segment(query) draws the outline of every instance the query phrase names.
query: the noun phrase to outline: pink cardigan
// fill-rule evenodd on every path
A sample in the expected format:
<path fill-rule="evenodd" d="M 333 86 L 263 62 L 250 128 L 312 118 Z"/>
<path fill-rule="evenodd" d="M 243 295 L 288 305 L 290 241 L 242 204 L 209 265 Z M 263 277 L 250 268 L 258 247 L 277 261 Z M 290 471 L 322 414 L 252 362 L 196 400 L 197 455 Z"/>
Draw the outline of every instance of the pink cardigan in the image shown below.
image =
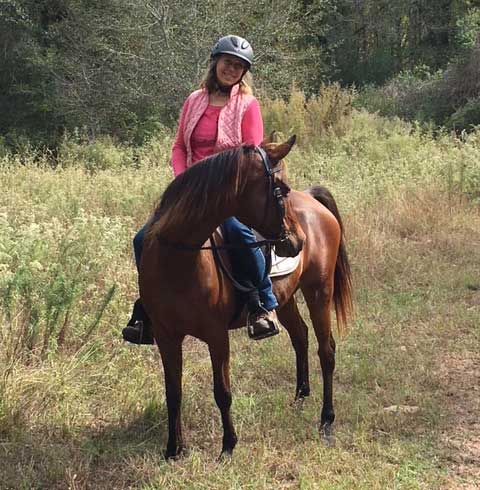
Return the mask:
<path fill-rule="evenodd" d="M 226 105 L 220 111 L 217 128 L 211 128 L 213 133 L 216 129 L 217 137 L 213 151 L 214 153 L 246 143 L 259 145 L 263 138 L 263 123 L 258 102 L 254 96 L 239 93 L 239 86 L 235 85 L 231 91 L 230 98 Z M 178 128 L 172 151 L 172 164 L 175 176 L 176 176 L 195 163 L 192 158 L 191 136 L 196 126 L 209 105 L 209 96 L 206 90 L 201 89 L 194 92 L 187 98 L 182 109 Z"/>

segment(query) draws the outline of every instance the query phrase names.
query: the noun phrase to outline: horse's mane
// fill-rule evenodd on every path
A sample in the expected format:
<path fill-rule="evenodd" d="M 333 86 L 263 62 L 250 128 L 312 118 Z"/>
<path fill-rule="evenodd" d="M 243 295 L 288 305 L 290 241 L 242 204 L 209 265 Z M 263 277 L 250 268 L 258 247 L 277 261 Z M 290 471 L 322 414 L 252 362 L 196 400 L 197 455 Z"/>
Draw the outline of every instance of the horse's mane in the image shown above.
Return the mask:
<path fill-rule="evenodd" d="M 192 226 L 202 221 L 212 210 L 228 206 L 232 200 L 241 190 L 243 178 L 241 164 L 244 158 L 248 157 L 253 150 L 254 146 L 242 146 L 216 154 L 197 163 L 175 178 L 165 190 L 154 212 L 149 233 L 167 233 L 171 227 L 180 222 L 186 226 Z"/>

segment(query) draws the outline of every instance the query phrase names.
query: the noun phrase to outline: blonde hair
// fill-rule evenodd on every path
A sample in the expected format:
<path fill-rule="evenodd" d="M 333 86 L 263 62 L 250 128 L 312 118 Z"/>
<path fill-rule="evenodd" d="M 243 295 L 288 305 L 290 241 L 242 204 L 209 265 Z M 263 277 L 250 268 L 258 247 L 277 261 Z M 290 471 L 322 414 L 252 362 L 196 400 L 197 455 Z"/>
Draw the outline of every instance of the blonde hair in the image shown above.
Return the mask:
<path fill-rule="evenodd" d="M 218 88 L 218 83 L 216 75 L 216 67 L 218 60 L 218 55 L 217 57 L 212 58 L 206 71 L 200 83 L 199 88 L 207 90 L 209 94 L 215 92 Z M 242 77 L 239 83 L 240 87 L 239 89 L 239 93 L 247 95 L 253 95 L 252 84 L 253 79 L 251 74 L 249 70 L 247 70 Z"/>

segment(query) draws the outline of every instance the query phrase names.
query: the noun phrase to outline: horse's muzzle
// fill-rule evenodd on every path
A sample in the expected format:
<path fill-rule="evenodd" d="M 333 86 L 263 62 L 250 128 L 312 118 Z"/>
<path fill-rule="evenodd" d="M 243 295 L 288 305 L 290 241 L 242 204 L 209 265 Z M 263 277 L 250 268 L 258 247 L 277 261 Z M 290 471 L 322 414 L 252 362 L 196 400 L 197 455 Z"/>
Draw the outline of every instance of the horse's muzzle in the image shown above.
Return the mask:
<path fill-rule="evenodd" d="M 292 234 L 288 234 L 286 238 L 280 242 L 275 244 L 275 252 L 277 256 L 284 257 L 293 257 L 299 254 L 303 247 L 303 240 L 300 238 Z"/>

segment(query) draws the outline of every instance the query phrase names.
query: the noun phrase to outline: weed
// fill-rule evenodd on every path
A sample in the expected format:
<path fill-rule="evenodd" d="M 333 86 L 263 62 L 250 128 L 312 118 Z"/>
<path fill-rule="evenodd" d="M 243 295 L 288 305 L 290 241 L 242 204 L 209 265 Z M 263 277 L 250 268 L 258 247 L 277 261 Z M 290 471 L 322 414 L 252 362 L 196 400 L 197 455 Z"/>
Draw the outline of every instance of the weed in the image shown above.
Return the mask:
<path fill-rule="evenodd" d="M 4 488 L 272 489 L 396 489 L 457 487 L 460 481 L 474 478 L 449 473 L 458 451 L 446 444 L 444 435 L 458 420 L 459 405 L 451 406 L 451 391 L 469 380 L 464 369 L 460 378 L 442 378 L 439 368 L 478 351 L 480 339 L 478 297 L 480 218 L 478 209 L 479 131 L 458 138 L 446 133 L 436 135 L 411 124 L 358 111 L 340 117 L 349 100 L 332 88 L 324 105 L 297 92 L 288 102 L 271 101 L 265 117 L 287 134 L 294 126 L 301 136 L 299 147 L 287 157 L 290 180 L 297 189 L 320 183 L 332 190 L 344 218 L 348 249 L 354 275 L 357 314 L 348 337 L 339 340 L 334 388 L 337 447 L 323 447 L 317 428 L 321 408 L 322 386 L 315 337 L 309 329 L 312 395 L 301 408 L 291 404 L 295 386 L 294 357 L 287 334 L 254 345 L 241 330 L 231 333 L 233 401 L 233 416 L 240 440 L 232 463 L 217 464 L 221 438 L 220 417 L 213 398 L 209 352 L 201 342 L 188 338 L 185 342 L 183 419 L 189 451 L 181 460 L 168 464 L 161 459 L 167 435 L 163 380 L 156 351 L 123 344 L 119 336 L 137 287 L 130 241 L 171 178 L 169 159 L 171 135 L 160 133 L 140 149 L 126 149 L 109 140 L 93 159 L 90 151 L 68 143 L 67 161 L 56 166 L 46 157 L 29 153 L 0 155 L 0 443 L 2 450 L 0 481 Z M 383 410 L 393 405 L 419 407 L 414 413 L 394 413 Z M 476 413 L 472 397 L 459 397 L 466 413 Z M 308 320 L 307 310 L 299 294 L 301 314 Z M 475 433 L 463 427 L 466 440 Z M 290 120 L 280 118 L 288 106 Z M 319 114 L 318 124 L 308 114 Z"/>

